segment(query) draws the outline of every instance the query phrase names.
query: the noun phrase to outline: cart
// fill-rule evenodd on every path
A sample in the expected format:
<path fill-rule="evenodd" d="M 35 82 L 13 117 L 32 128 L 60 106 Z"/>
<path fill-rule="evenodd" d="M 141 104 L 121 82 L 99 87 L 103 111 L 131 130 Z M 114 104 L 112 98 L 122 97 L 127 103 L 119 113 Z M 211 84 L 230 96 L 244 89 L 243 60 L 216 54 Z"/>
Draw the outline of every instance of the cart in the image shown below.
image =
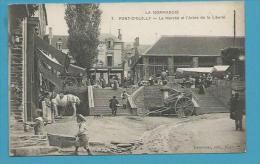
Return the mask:
<path fill-rule="evenodd" d="M 163 106 L 155 107 L 145 114 L 146 116 L 157 115 L 174 115 L 180 117 L 187 117 L 192 115 L 193 113 L 194 115 L 194 104 L 192 100 L 192 94 L 191 92 L 183 91 L 181 92 L 174 89 L 170 89 L 168 99 L 167 97 L 164 101 L 164 105 Z"/>

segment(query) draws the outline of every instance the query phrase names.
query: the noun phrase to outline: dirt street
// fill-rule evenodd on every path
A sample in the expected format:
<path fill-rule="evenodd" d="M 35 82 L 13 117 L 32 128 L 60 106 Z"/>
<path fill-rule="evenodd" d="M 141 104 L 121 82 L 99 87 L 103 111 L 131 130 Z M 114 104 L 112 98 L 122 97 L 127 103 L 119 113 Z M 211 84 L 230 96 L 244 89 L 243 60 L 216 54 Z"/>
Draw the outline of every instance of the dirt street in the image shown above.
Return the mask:
<path fill-rule="evenodd" d="M 89 125 L 89 139 L 91 143 L 99 143 L 104 146 L 98 147 L 94 146 L 90 147 L 94 154 L 101 154 L 97 152 L 102 151 L 106 154 L 144 154 L 167 153 L 205 153 L 240 152 L 245 150 L 245 131 L 235 131 L 234 125 L 234 121 L 229 119 L 229 114 L 225 113 L 221 113 L 219 114 L 212 114 L 196 116 L 182 119 L 177 118 L 157 117 L 143 117 L 129 116 L 107 117 L 86 117 Z M 77 130 L 77 125 L 75 120 L 68 119 L 62 120 L 55 124 L 49 125 L 46 128 L 47 132 L 51 133 L 69 135 L 73 136 Z M 119 143 L 123 147 L 130 143 L 134 143 L 131 148 L 123 148 L 119 150 L 119 147 L 115 152 L 116 146 L 112 143 Z M 72 151 L 72 148 L 68 151 Z"/>

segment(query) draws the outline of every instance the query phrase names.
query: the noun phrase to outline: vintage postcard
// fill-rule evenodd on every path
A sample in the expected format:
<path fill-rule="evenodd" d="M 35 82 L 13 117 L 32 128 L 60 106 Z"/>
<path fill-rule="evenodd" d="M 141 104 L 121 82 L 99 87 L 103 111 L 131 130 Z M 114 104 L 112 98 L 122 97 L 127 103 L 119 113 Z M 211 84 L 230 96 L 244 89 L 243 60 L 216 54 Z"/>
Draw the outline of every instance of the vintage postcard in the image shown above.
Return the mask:
<path fill-rule="evenodd" d="M 150 154 L 203 153 L 243 153 L 246 149 L 246 140 L 245 79 L 245 52 L 244 5 L 243 1 L 212 2 L 116 3 L 56 4 L 10 4 L 8 8 L 9 66 L 9 156 L 80 155 L 105 155 Z"/>

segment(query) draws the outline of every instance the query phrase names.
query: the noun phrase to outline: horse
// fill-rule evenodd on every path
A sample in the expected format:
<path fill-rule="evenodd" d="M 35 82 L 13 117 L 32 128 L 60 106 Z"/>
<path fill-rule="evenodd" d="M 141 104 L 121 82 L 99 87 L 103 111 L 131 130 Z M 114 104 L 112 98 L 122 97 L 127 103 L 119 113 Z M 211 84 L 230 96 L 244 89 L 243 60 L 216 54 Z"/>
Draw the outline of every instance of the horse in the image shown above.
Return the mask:
<path fill-rule="evenodd" d="M 57 94 L 56 97 L 51 100 L 52 102 L 56 117 L 58 114 L 58 108 L 57 108 L 58 106 L 64 108 L 68 108 L 66 107 L 72 106 L 73 110 L 73 115 L 71 116 L 76 116 L 76 112 L 77 110 L 76 105 L 79 105 L 80 104 L 80 100 L 79 97 L 75 96 L 76 95 L 68 94 L 64 95 L 61 93 L 62 94 Z"/>

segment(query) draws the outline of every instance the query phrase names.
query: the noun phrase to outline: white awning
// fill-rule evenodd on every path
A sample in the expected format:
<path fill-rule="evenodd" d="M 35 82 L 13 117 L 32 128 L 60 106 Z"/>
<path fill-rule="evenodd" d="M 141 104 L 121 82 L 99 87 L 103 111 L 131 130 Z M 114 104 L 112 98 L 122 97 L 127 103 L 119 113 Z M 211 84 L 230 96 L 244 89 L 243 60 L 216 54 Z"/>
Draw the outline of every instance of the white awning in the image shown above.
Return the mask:
<path fill-rule="evenodd" d="M 214 68 L 214 72 L 224 72 L 231 66 L 227 65 L 219 65 L 212 67 Z"/>
<path fill-rule="evenodd" d="M 213 71 L 213 67 L 197 67 L 195 68 L 177 68 L 177 70 L 175 71 L 182 73 L 186 72 L 190 72 L 205 73 L 212 73 Z"/>

